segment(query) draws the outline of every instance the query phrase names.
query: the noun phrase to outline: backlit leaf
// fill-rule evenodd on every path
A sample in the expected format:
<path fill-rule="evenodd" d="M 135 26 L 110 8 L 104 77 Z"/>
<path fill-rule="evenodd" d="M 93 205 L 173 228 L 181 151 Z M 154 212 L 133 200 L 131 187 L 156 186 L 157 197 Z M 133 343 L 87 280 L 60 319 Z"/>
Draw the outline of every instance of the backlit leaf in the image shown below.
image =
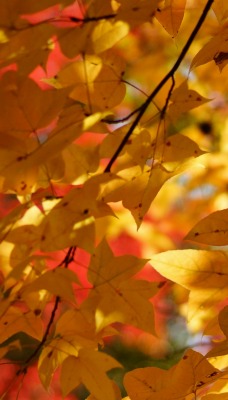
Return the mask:
<path fill-rule="evenodd" d="M 187 80 L 185 80 L 179 87 L 174 90 L 172 95 L 171 98 L 172 103 L 169 107 L 168 111 L 168 115 L 172 122 L 174 123 L 182 114 L 187 112 L 209 101 L 210 100 L 203 97 L 198 93 L 194 90 L 192 90 L 188 89 L 188 87 Z"/>
<path fill-rule="evenodd" d="M 215 344 L 215 346 L 208 352 L 206 356 L 209 357 L 216 357 L 224 355 L 226 355 L 228 350 L 228 306 L 226 306 L 219 314 L 218 320 L 219 318 L 219 324 L 221 328 L 221 329 L 226 337 L 227 338 L 223 341 Z"/>
<path fill-rule="evenodd" d="M 70 97 L 87 105 L 90 112 L 98 107 L 102 110 L 110 109 L 120 103 L 123 99 L 125 95 L 125 84 L 121 81 L 125 66 L 121 59 L 116 60 L 114 54 L 110 52 L 106 52 L 99 56 L 92 55 L 85 56 L 83 60 L 80 60 L 70 64 L 60 71 L 57 81 L 61 87 L 66 87 L 70 86 L 73 88 L 70 94 Z"/>
<path fill-rule="evenodd" d="M 186 1 L 180 0 L 166 0 L 164 5 L 162 8 L 158 7 L 157 9 L 156 18 L 171 36 L 174 37 L 177 35 L 183 18 L 185 9 Z"/>
<path fill-rule="evenodd" d="M 158 2 L 158 0 L 120 0 L 120 8 L 118 9 L 118 13 L 117 18 L 127 22 L 133 27 L 137 26 L 143 22 L 151 22 L 156 10 Z"/>
<path fill-rule="evenodd" d="M 106 372 L 111 369 L 122 367 L 119 363 L 107 354 L 84 349 L 80 349 L 79 352 L 78 357 L 69 357 L 62 363 L 61 378 L 60 377 L 63 395 L 65 396 L 73 390 L 79 383 L 83 383 L 90 392 L 98 400 L 107 400 L 107 395 L 110 400 L 114 400 L 116 399 L 111 380 L 107 377 Z"/>
<path fill-rule="evenodd" d="M 227 271 L 228 265 L 228 258 L 226 252 L 198 250 L 174 250 L 161 253 L 156 255 L 151 258 L 151 263 L 154 268 L 165 277 L 183 286 L 187 289 L 191 291 L 189 302 L 189 309 L 188 316 L 189 320 L 197 316 L 197 309 L 209 309 L 222 300 L 226 299 L 228 292 L 228 275 Z"/>
<path fill-rule="evenodd" d="M 114 23 L 107 21 L 104 20 L 99 22 L 96 26 L 93 31 L 92 36 L 93 47 L 95 54 L 98 54 L 109 49 L 114 46 L 117 42 L 127 35 L 129 29 L 127 24 L 121 21 L 118 21 Z"/>
<path fill-rule="evenodd" d="M 224 24 L 213 38 L 207 43 L 203 47 L 196 55 L 193 60 L 191 64 L 191 69 L 209 62 L 213 60 L 216 64 L 221 72 L 226 65 L 228 61 L 228 29 L 227 24 Z"/>
<path fill-rule="evenodd" d="M 28 293 L 39 290 L 46 290 L 55 295 L 63 298 L 69 301 L 75 302 L 75 298 L 72 287 L 72 283 L 79 283 L 77 276 L 73 272 L 73 271 L 61 268 L 57 268 L 46 272 L 39 277 L 33 282 L 24 288 L 23 293 L 23 297 Z"/>
<path fill-rule="evenodd" d="M 157 283 L 131 279 L 142 267 L 146 260 L 140 260 L 133 256 L 128 256 L 114 257 L 112 252 L 107 243 L 103 240 L 92 257 L 89 267 L 88 276 L 89 281 L 94 285 L 87 302 L 91 300 L 96 309 L 95 317 L 97 329 L 100 330 L 106 326 L 114 322 L 120 322 L 130 324 L 154 333 L 154 320 L 152 304 L 147 300 L 156 294 L 158 287 Z M 145 311 L 141 314 L 140 309 Z"/>
<path fill-rule="evenodd" d="M 217 18 L 220 23 L 224 21 L 228 16 L 228 5 L 226 1 L 227 0 L 216 0 L 213 4 L 212 6 L 213 10 L 214 11 Z"/>
<path fill-rule="evenodd" d="M 0 318 L 0 344 L 15 334 L 19 332 L 23 332 L 32 337 L 38 340 L 41 340 L 43 332 L 43 325 L 40 317 L 35 315 L 32 311 L 22 312 L 18 308 L 11 306 Z"/>
<path fill-rule="evenodd" d="M 186 396 L 197 391 L 199 389 L 212 382 L 220 373 L 220 371 L 213 367 L 201 354 L 189 349 L 184 355 L 177 365 L 174 366 L 167 371 L 154 367 L 139 368 L 127 373 L 124 379 L 124 385 L 131 399 L 132 400 L 185 400 Z"/>
<path fill-rule="evenodd" d="M 221 246 L 228 245 L 228 208 L 223 210 L 215 211 L 214 213 L 210 214 L 195 225 L 187 235 L 184 240 L 189 240 L 194 242 L 207 244 L 210 245 Z"/>

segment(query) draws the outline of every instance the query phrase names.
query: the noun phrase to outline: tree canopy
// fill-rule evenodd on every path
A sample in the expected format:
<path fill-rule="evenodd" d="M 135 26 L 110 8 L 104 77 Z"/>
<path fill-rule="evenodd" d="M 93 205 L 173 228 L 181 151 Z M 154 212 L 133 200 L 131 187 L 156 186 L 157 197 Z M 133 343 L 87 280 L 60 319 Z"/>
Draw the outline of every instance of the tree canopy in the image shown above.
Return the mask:
<path fill-rule="evenodd" d="M 0 311 L 1 399 L 38 399 L 141 400 L 226 400 L 228 395 L 227 367 L 228 363 L 228 254 L 228 128 L 227 117 L 228 69 L 228 1 L 219 0 L 0 0 L 0 187 L 1 217 L 0 226 L 1 294 Z M 127 367 L 112 347 L 115 341 L 127 349 L 133 345 L 148 357 L 144 363 Z"/>

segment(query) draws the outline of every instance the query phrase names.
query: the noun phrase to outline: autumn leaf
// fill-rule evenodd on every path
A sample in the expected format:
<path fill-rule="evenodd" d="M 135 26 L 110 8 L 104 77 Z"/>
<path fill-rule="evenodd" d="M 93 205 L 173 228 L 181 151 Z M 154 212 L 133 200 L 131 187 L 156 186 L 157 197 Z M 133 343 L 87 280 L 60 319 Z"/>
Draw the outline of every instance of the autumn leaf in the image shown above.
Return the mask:
<path fill-rule="evenodd" d="M 158 7 L 157 10 L 156 17 L 157 19 L 168 33 L 173 37 L 175 37 L 178 33 L 182 20 L 184 16 L 186 1 L 180 0 L 166 0 L 164 5 L 162 8 Z"/>
<path fill-rule="evenodd" d="M 199 250 L 174 250 L 161 253 L 156 255 L 151 258 L 151 264 L 156 270 L 168 279 L 181 285 L 191 291 L 188 307 L 189 307 L 188 316 L 189 322 L 192 318 L 197 317 L 197 311 L 200 309 L 209 309 L 222 300 L 226 299 L 228 293 L 227 288 L 227 263 L 228 261 L 226 252 Z"/>
<path fill-rule="evenodd" d="M 197 223 L 186 236 L 184 240 L 189 240 L 195 242 L 200 243 L 217 246 L 224 246 L 228 244 L 228 208 L 223 210 L 215 211 L 214 213 L 210 214 Z"/>
<path fill-rule="evenodd" d="M 130 24 L 131 27 L 134 27 L 138 25 L 143 22 L 147 22 L 147 21 L 151 22 L 156 10 L 158 2 L 158 0 L 129 0 L 131 1 L 125 0 L 120 0 L 120 6 L 118 10 L 117 18 L 121 20 L 126 21 Z"/>
<path fill-rule="evenodd" d="M 92 55 L 85 56 L 84 59 L 74 62 L 67 66 L 59 73 L 56 81 L 56 85 L 63 88 L 72 87 L 69 97 L 86 104 L 90 113 L 93 109 L 97 110 L 97 106 L 101 110 L 105 110 L 110 109 L 121 102 L 125 95 L 125 84 L 121 81 L 125 66 L 121 60 L 116 60 L 114 54 L 110 52 L 103 52 L 100 56 Z"/>
<path fill-rule="evenodd" d="M 219 22 L 222 23 L 228 16 L 228 6 L 226 1 L 224 0 L 217 0 L 213 3 L 212 7 Z"/>
<path fill-rule="evenodd" d="M 139 368 L 127 373 L 124 379 L 124 385 L 131 399 L 132 400 L 168 400 L 185 400 L 186 396 L 197 391 L 206 385 L 211 383 L 220 373 L 220 371 L 213 367 L 201 354 L 189 349 L 184 355 L 177 365 L 174 366 L 167 371 L 154 367 Z"/>
<path fill-rule="evenodd" d="M 216 35 L 207 43 L 203 47 L 196 55 L 192 61 L 191 65 L 191 69 L 192 69 L 209 62 L 213 60 L 216 64 L 221 72 L 226 65 L 228 61 L 228 46 L 227 42 L 228 34 L 228 28 L 226 22 L 218 31 Z"/>
<path fill-rule="evenodd" d="M 128 256 L 114 257 L 112 251 L 104 239 L 97 248 L 93 255 L 89 266 L 88 279 L 93 285 L 90 295 L 83 306 L 86 309 L 91 302 L 96 309 L 95 314 L 96 326 L 99 331 L 106 326 L 114 322 L 118 322 L 127 323 L 148 331 L 154 334 L 154 321 L 152 304 L 147 300 L 156 294 L 159 285 L 155 283 L 131 279 L 143 266 L 146 260 L 141 260 L 129 255 Z"/>
<path fill-rule="evenodd" d="M 181 114 L 182 115 L 188 111 L 197 107 L 209 101 L 210 100 L 203 97 L 198 93 L 194 90 L 192 90 L 188 89 L 188 87 L 187 80 L 185 80 L 179 87 L 174 90 L 171 96 L 171 98 L 172 104 L 169 106 L 168 111 L 168 116 L 173 124 L 174 123 L 180 118 Z"/>
<path fill-rule="evenodd" d="M 221 329 L 226 337 L 227 338 L 223 341 L 216 344 L 215 345 L 213 349 L 208 352 L 206 356 L 209 357 L 216 357 L 220 356 L 225 355 L 227 354 L 228 344 L 228 325 L 227 321 L 228 311 L 228 306 L 226 306 L 219 314 L 218 318 Z"/>
<path fill-rule="evenodd" d="M 104 20 L 97 24 L 93 31 L 92 36 L 92 44 L 94 51 L 95 54 L 98 54 L 107 50 L 114 46 L 116 43 L 128 34 L 129 29 L 127 24 L 121 21 L 117 21 L 113 23 Z"/>
<path fill-rule="evenodd" d="M 41 340 L 43 332 L 43 325 L 40 316 L 35 315 L 32 311 L 28 311 L 22 312 L 18 307 L 11 306 L 0 318 L 0 325 L 1 329 L 0 338 L 0 344 L 15 334 L 19 332 L 23 332 L 32 337 L 38 340 Z"/>
<path fill-rule="evenodd" d="M 57 268 L 46 272 L 40 276 L 33 282 L 25 287 L 22 292 L 25 298 L 28 293 L 41 290 L 46 290 L 55 295 L 63 298 L 69 301 L 75 301 L 75 298 L 72 287 L 72 283 L 80 284 L 77 277 L 73 271 L 61 268 Z"/>
<path fill-rule="evenodd" d="M 116 400 L 114 389 L 111 380 L 107 377 L 106 372 L 111 369 L 121 367 L 120 363 L 119 363 L 107 354 L 84 349 L 80 349 L 77 357 L 72 356 L 65 359 L 62 365 L 60 379 L 63 395 L 64 397 L 82 382 L 90 392 L 98 400 L 106 400 L 108 398 L 112 400 Z"/>

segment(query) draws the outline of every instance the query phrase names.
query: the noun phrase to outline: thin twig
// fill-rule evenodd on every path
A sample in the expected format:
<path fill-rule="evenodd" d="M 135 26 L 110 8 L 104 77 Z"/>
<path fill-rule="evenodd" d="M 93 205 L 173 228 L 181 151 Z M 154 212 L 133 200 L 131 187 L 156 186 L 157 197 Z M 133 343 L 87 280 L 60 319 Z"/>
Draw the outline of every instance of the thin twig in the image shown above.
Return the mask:
<path fill-rule="evenodd" d="M 28 357 L 24 364 L 23 368 L 17 371 L 17 375 L 19 375 L 22 373 L 26 373 L 27 367 L 30 363 L 39 353 L 42 348 L 46 342 L 48 338 L 51 328 L 53 324 L 58 307 L 61 300 L 60 296 L 56 296 L 53 309 L 52 310 L 50 318 L 45 331 L 43 337 L 41 341 L 35 349 L 33 353 Z M 70 263 L 74 261 L 74 257 L 76 249 L 76 247 L 75 246 L 71 246 L 68 250 L 66 255 L 62 262 L 56 267 L 59 267 L 64 265 L 64 269 L 68 267 Z"/>
<path fill-rule="evenodd" d="M 126 144 L 129 138 L 140 121 L 150 104 L 154 98 L 159 92 L 168 80 L 173 77 L 180 65 L 188 51 L 191 45 L 202 25 L 214 1 L 215 0 L 208 0 L 206 5 L 196 25 L 188 39 L 179 56 L 177 60 L 173 66 L 152 92 L 140 108 L 139 112 L 119 146 L 114 154 L 110 160 L 104 171 L 105 172 L 110 172 L 112 166 L 115 161 L 122 150 Z"/>

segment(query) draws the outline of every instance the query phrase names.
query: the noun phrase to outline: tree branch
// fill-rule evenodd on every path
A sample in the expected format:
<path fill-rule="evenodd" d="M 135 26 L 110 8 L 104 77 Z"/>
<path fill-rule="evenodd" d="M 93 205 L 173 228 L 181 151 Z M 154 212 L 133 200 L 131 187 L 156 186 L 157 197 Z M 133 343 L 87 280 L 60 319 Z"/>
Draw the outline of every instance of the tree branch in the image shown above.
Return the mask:
<path fill-rule="evenodd" d="M 139 112 L 119 146 L 114 154 L 110 160 L 104 171 L 105 172 L 110 172 L 112 166 L 115 161 L 122 150 L 126 144 L 129 138 L 140 121 L 142 117 L 146 111 L 148 107 L 154 98 L 159 92 L 168 80 L 173 77 L 180 65 L 188 51 L 191 45 L 202 25 L 214 1 L 215 0 L 208 0 L 204 9 L 196 25 L 188 39 L 179 56 L 177 60 L 173 66 L 163 79 L 160 82 L 145 101 L 140 108 Z"/>
<path fill-rule="evenodd" d="M 26 373 L 27 368 L 29 363 L 37 356 L 42 348 L 46 342 L 53 324 L 58 307 L 61 300 L 60 296 L 56 296 L 53 309 L 52 310 L 50 318 L 45 331 L 43 337 L 41 341 L 35 349 L 33 353 L 27 359 L 24 364 L 24 367 L 17 371 L 17 375 L 19 375 L 22 373 Z M 68 249 L 68 250 L 66 255 L 62 262 L 57 266 L 57 268 L 64 265 L 64 268 L 67 268 L 69 264 L 73 261 L 74 261 L 74 257 L 76 249 L 76 248 L 77 247 L 73 246 Z"/>

